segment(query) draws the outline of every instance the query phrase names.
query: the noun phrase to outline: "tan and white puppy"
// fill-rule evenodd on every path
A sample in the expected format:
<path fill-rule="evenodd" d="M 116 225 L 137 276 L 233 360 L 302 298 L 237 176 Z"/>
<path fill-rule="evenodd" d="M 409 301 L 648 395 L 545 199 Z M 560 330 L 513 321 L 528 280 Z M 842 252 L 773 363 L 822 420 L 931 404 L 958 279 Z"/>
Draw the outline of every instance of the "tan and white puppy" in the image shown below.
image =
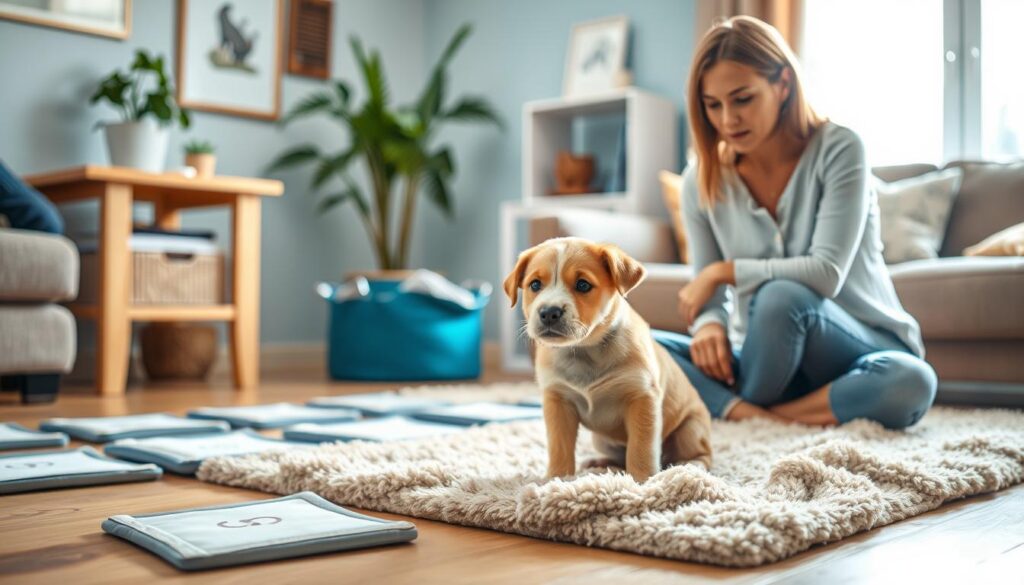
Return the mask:
<path fill-rule="evenodd" d="M 523 252 L 503 285 L 514 309 L 520 288 L 523 292 L 523 308 L 528 336 L 536 342 L 536 379 L 543 392 L 543 407 L 549 450 L 548 478 L 576 474 L 575 448 L 579 424 L 592 431 L 596 448 L 640 483 L 657 473 L 662 466 L 693 461 L 710 468 L 710 415 L 696 391 L 667 350 L 652 339 L 649 326 L 624 298 L 646 276 L 643 266 L 613 245 L 600 244 L 579 238 L 554 238 Z"/>

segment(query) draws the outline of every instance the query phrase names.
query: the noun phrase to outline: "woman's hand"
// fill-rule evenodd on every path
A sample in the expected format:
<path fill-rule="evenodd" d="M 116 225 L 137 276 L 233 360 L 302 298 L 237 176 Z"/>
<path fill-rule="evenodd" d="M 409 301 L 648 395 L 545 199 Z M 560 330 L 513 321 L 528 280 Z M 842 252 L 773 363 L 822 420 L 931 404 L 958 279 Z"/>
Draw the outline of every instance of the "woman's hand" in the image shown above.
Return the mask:
<path fill-rule="evenodd" d="M 716 265 L 710 265 L 703 270 L 689 283 L 678 292 L 678 310 L 688 328 L 694 323 L 701 310 L 714 294 L 719 284 Z"/>
<path fill-rule="evenodd" d="M 735 383 L 732 367 L 732 355 L 731 346 L 724 326 L 716 322 L 711 322 L 700 328 L 693 337 L 690 348 L 691 359 L 695 366 L 711 378 L 721 381 L 730 386 Z"/>

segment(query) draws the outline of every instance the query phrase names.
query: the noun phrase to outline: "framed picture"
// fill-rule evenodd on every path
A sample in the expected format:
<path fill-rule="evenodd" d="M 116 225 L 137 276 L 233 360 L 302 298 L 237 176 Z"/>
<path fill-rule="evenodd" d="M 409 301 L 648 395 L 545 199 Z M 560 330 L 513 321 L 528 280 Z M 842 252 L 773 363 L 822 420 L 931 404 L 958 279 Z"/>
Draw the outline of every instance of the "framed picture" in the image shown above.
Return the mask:
<path fill-rule="evenodd" d="M 35 0 L 0 0 L 0 18 L 118 39 L 127 39 L 130 33 L 131 13 L 131 0 L 53 0 L 46 2 Z"/>
<path fill-rule="evenodd" d="M 626 63 L 628 45 L 629 25 L 627 17 L 619 16 L 575 24 L 572 30 L 566 62 L 563 95 L 568 96 L 578 96 L 606 91 L 629 84 Z"/>
<path fill-rule="evenodd" d="M 178 0 L 177 102 L 186 108 L 271 120 L 279 118 L 280 107 L 282 0 Z"/>

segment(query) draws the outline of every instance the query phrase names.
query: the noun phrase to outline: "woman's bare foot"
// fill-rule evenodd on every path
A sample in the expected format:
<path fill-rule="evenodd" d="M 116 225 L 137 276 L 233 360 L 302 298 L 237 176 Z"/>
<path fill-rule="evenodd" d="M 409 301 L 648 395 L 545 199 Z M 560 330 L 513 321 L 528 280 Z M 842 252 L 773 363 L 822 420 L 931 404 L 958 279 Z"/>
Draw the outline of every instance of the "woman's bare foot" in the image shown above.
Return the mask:
<path fill-rule="evenodd" d="M 831 383 L 798 399 L 769 407 L 770 412 L 804 424 L 820 426 L 836 426 L 838 422 L 831 410 L 829 395 Z"/>
<path fill-rule="evenodd" d="M 728 412 L 726 416 L 726 420 L 735 421 L 751 418 L 764 418 L 780 422 L 789 423 L 794 421 L 785 416 L 741 400 L 734 405 Z"/>

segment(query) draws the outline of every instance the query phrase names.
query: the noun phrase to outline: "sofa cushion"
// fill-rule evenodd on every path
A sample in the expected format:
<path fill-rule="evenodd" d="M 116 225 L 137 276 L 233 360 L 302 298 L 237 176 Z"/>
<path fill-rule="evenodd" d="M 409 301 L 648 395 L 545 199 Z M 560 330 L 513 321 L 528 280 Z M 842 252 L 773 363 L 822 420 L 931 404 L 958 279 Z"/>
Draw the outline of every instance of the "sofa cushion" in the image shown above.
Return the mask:
<path fill-rule="evenodd" d="M 76 323 L 70 312 L 64 307 L 53 304 L 0 304 L 0 331 L 5 332 L 0 337 L 0 374 L 58 373 L 71 371 L 76 351 Z"/>
<path fill-rule="evenodd" d="M 1024 256 L 1024 221 L 990 236 L 981 242 L 964 250 L 964 255 L 969 256 Z"/>
<path fill-rule="evenodd" d="M 985 257 L 967 258 L 957 257 L 917 261 L 891 266 L 890 271 L 898 296 L 905 309 L 919 321 L 924 339 L 1020 339 L 1024 324 L 1024 257 Z"/>
<path fill-rule="evenodd" d="M 629 293 L 627 298 L 631 305 L 653 328 L 686 333 L 686 328 L 678 311 L 678 291 L 691 281 L 694 275 L 693 267 L 689 265 L 654 263 L 644 263 L 648 275 L 638 286 Z"/>
<path fill-rule="evenodd" d="M 1005 228 L 1024 221 L 1024 162 L 1009 164 L 966 162 L 954 162 L 946 167 L 963 167 L 964 175 L 960 191 L 954 204 L 940 256 L 960 256 L 964 249 Z"/>
<path fill-rule="evenodd" d="M 0 284 L 0 301 L 49 301 L 74 299 L 78 294 L 79 271 L 79 256 L 77 250 L 70 240 L 62 236 L 26 230 L 0 229 Z"/>
<path fill-rule="evenodd" d="M 881 216 L 881 237 L 884 247 L 883 254 L 886 263 L 891 264 L 912 260 L 936 258 L 946 231 L 951 209 L 961 184 L 963 171 L 957 167 L 889 183 L 876 178 L 875 184 Z"/>

